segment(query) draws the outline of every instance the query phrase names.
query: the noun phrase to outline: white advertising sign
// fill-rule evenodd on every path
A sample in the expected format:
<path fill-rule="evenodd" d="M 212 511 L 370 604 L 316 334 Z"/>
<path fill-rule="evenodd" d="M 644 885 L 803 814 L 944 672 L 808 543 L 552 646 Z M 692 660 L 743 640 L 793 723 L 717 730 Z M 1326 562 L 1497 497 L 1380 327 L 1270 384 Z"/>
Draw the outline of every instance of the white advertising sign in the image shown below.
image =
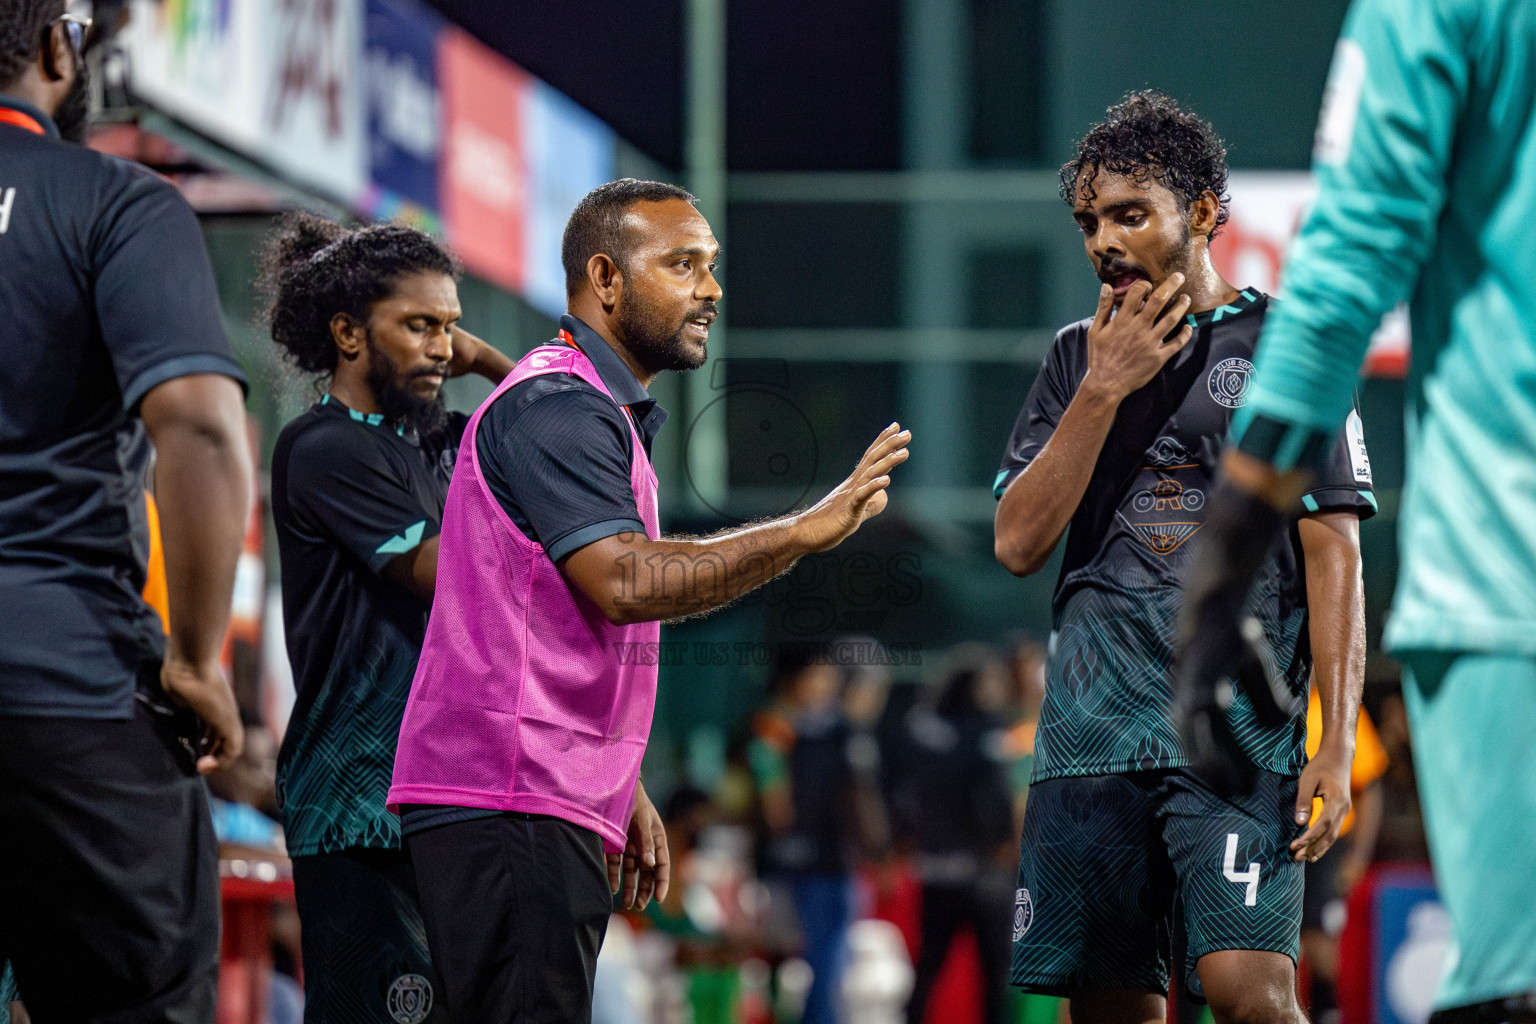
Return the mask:
<path fill-rule="evenodd" d="M 356 0 L 133 0 L 131 22 L 126 36 L 134 91 L 148 102 L 223 143 L 257 158 L 299 183 L 350 204 L 362 193 L 367 178 L 361 4 Z"/>
<path fill-rule="evenodd" d="M 1231 219 L 1211 247 L 1213 259 L 1223 276 L 1239 287 L 1251 286 L 1272 295 L 1278 294 L 1282 271 L 1289 251 L 1317 191 L 1310 174 L 1305 172 L 1234 172 L 1229 179 Z M 1409 324 L 1406 307 L 1401 305 L 1386 315 L 1372 339 L 1364 371 L 1375 376 L 1402 376 L 1406 371 L 1409 347 Z"/>

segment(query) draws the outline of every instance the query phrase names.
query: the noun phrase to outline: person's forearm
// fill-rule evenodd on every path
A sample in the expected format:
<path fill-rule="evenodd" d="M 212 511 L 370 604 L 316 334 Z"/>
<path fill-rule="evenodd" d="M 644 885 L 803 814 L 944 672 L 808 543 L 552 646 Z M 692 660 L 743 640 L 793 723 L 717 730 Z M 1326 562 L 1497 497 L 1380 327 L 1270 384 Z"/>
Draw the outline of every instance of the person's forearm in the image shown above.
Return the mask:
<path fill-rule="evenodd" d="M 227 628 L 236 568 L 247 525 L 252 469 L 238 390 L 229 382 L 230 400 L 201 411 L 204 415 L 172 418 L 158 425 L 153 434 L 157 457 L 154 484 L 162 532 L 169 605 L 168 655 L 198 666 L 217 660 Z"/>
<path fill-rule="evenodd" d="M 994 552 L 997 560 L 1015 576 L 1028 576 L 1042 569 L 1080 504 L 1116 414 L 1119 402 L 1093 388 L 1085 381 L 1061 417 L 1061 421 L 1036 459 L 1012 482 L 999 501 L 994 523 L 995 537 Z"/>
<path fill-rule="evenodd" d="M 516 363 L 513 359 L 491 345 L 482 341 L 474 361 L 469 370 L 489 380 L 494 384 L 499 384 L 515 367 Z"/>
<path fill-rule="evenodd" d="M 799 536 L 793 516 L 696 539 L 661 539 L 627 547 L 615 560 L 623 578 L 621 594 L 612 603 L 628 622 L 683 618 L 718 608 L 787 571 L 812 548 Z"/>
<path fill-rule="evenodd" d="M 1352 758 L 1364 676 L 1365 642 L 1363 586 L 1358 541 L 1358 519 L 1349 513 L 1336 513 L 1302 519 L 1298 525 L 1304 554 L 1311 644 L 1322 713 L 1323 728 L 1320 749 L 1335 751 Z"/>

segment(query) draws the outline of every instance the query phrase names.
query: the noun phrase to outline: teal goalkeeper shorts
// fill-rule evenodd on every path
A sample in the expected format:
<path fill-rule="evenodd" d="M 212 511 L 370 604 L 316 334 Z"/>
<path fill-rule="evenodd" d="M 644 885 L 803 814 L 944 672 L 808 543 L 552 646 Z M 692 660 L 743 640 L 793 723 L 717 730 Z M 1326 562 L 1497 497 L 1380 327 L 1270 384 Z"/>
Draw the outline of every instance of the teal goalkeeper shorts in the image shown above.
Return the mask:
<path fill-rule="evenodd" d="M 1167 992 L 1172 964 L 1192 997 L 1202 998 L 1193 968 L 1203 954 L 1230 949 L 1273 951 L 1297 958 L 1303 894 L 1303 866 L 1293 860 L 1288 846 L 1303 830 L 1293 822 L 1298 778 L 1261 771 L 1254 794 L 1237 802 L 1217 797 L 1186 769 L 1047 779 L 1031 786 L 1026 807 L 1013 920 L 1012 983 L 1030 992 L 1060 996 L 1095 990 L 1140 989 Z"/>
<path fill-rule="evenodd" d="M 1438 888 L 1452 923 L 1453 939 L 1448 969 L 1435 1000 L 1436 1009 L 1447 1009 L 1536 991 L 1536 658 L 1462 653 L 1398 652 L 1405 667 L 1403 689 L 1412 728 L 1416 776 Z"/>

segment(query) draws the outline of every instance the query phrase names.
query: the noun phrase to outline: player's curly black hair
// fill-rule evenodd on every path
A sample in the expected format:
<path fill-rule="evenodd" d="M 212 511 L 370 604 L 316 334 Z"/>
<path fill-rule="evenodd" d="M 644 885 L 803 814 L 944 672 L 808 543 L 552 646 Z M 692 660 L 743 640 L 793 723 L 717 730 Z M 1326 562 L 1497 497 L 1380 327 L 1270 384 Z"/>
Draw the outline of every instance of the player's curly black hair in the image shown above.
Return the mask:
<path fill-rule="evenodd" d="M 14 85 L 29 65 L 36 61 L 43 43 L 43 34 L 49 22 L 65 12 L 65 0 L 5 0 L 0 5 L 0 90 Z"/>
<path fill-rule="evenodd" d="M 273 339 L 297 368 L 308 373 L 331 374 L 337 366 L 338 354 L 329 323 L 340 312 L 366 323 L 373 305 L 389 297 L 400 280 L 416 273 L 435 272 L 458 278 L 460 267 L 453 255 L 438 242 L 419 230 L 399 225 L 378 225 L 352 229 L 310 214 L 285 214 L 263 249 L 259 285 L 267 299 L 266 317 Z"/>
<path fill-rule="evenodd" d="M 1143 185 L 1152 179 L 1183 198 L 1186 210 L 1207 189 L 1216 195 L 1219 205 L 1213 239 L 1229 218 L 1228 171 L 1225 145 L 1209 123 L 1193 113 L 1182 109 L 1170 95 L 1151 89 L 1127 94 L 1121 102 L 1107 109 L 1105 120 L 1093 126 L 1077 143 L 1074 158 L 1060 168 L 1060 196 L 1071 206 L 1080 197 L 1091 201 L 1094 197 L 1093 181 L 1100 171 L 1124 175 Z"/>

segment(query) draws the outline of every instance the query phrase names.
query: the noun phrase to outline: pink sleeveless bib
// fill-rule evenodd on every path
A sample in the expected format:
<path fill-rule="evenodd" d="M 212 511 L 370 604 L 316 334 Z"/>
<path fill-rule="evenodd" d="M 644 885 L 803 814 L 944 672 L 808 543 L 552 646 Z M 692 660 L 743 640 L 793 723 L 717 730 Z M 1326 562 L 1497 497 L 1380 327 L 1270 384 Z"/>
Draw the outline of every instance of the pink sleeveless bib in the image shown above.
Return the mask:
<path fill-rule="evenodd" d="M 476 450 L 477 428 L 489 405 L 517 383 L 542 374 L 569 373 L 611 396 L 589 359 L 576 347 L 540 346 L 527 355 L 467 422 L 444 511 L 434 605 L 403 721 L 388 804 L 451 805 L 553 815 L 598 833 L 611 853 L 623 847 L 655 704 L 658 668 L 619 654 L 659 640 L 659 622 L 617 626 L 562 575 L 543 547 L 527 538 L 511 521 L 484 481 Z M 647 535 L 658 537 L 657 480 L 632 420 L 633 454 L 630 483 Z"/>

